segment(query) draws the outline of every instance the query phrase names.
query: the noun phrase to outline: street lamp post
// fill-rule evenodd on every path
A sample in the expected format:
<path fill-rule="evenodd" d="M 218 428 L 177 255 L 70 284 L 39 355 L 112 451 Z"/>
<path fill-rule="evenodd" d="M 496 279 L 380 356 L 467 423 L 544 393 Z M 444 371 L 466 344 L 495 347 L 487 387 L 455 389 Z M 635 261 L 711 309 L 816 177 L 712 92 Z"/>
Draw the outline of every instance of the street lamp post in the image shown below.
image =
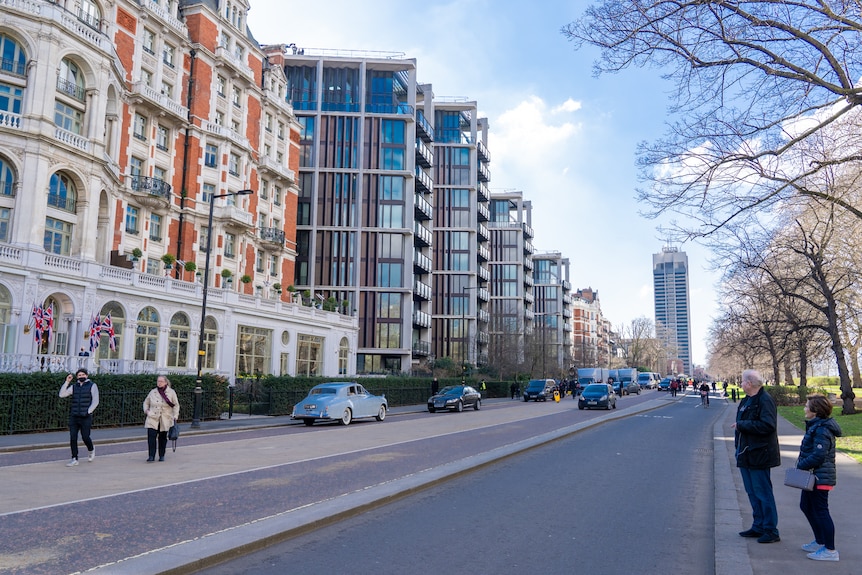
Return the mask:
<path fill-rule="evenodd" d="M 198 348 L 196 386 L 194 390 L 193 418 L 191 428 L 199 428 L 202 409 L 202 369 L 206 352 L 205 343 L 205 326 L 210 268 L 210 258 L 212 242 L 214 209 L 215 199 L 228 197 L 249 195 L 255 193 L 251 188 L 225 194 L 214 194 L 210 196 L 209 202 L 207 236 L 206 245 L 205 266 L 203 278 L 201 313 Z"/>

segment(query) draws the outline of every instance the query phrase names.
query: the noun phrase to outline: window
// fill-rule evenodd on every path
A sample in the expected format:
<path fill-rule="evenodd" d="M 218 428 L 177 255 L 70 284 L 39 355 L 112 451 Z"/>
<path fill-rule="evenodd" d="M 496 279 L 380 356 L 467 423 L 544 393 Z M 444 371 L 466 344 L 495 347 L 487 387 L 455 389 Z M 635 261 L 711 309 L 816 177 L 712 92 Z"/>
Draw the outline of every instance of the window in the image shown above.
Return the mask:
<path fill-rule="evenodd" d="M 168 151 L 169 149 L 170 129 L 160 124 L 157 127 L 156 147 L 163 151 Z"/>
<path fill-rule="evenodd" d="M 234 258 L 236 253 L 236 238 L 235 234 L 230 233 L 226 232 L 224 236 L 224 256 L 228 258 Z"/>
<path fill-rule="evenodd" d="M 67 256 L 71 254 L 71 241 L 73 225 L 50 217 L 46 217 L 45 229 L 43 246 L 44 250 L 50 253 Z"/>
<path fill-rule="evenodd" d="M 349 344 L 347 338 L 342 338 L 340 342 L 338 353 L 338 371 L 339 375 L 347 375 L 348 371 L 349 353 Z"/>
<path fill-rule="evenodd" d="M 229 48 L 231 41 L 231 39 L 229 35 L 222 31 L 219 42 L 219 47 L 224 48 Z"/>
<path fill-rule="evenodd" d="M 239 120 L 231 120 L 231 129 L 234 133 L 239 134 L 241 131 L 241 126 Z"/>
<path fill-rule="evenodd" d="M 3 72 L 19 76 L 24 76 L 26 71 L 26 56 L 17 41 L 7 35 L 0 33 L 0 68 Z"/>
<path fill-rule="evenodd" d="M 139 208 L 129 205 L 127 205 L 125 217 L 125 230 L 127 234 L 138 235 L 139 233 Z"/>
<path fill-rule="evenodd" d="M 163 182 L 167 182 L 168 178 L 167 171 L 163 168 L 156 166 L 153 170 L 153 176 L 154 178 Z"/>
<path fill-rule="evenodd" d="M 100 30 L 101 18 L 101 12 L 99 6 L 91 0 L 82 0 L 78 8 L 78 19 L 90 27 L 98 31 Z"/>
<path fill-rule="evenodd" d="M 215 185 L 206 183 L 204 183 L 202 187 L 202 202 L 206 204 L 210 202 L 212 197 L 215 195 Z"/>
<path fill-rule="evenodd" d="M 199 251 L 206 254 L 209 250 L 208 242 L 209 244 L 209 227 L 205 226 L 201 226 L 201 231 L 199 237 Z"/>
<path fill-rule="evenodd" d="M 212 144 L 207 144 L 205 147 L 204 164 L 208 167 L 216 167 L 217 163 L 218 149 L 216 145 Z"/>
<path fill-rule="evenodd" d="M 58 101 L 55 104 L 55 125 L 62 129 L 77 135 L 82 135 L 83 121 L 83 112 Z"/>
<path fill-rule="evenodd" d="M 266 180 L 261 180 L 260 188 L 259 193 L 259 197 L 262 199 L 268 199 L 268 191 L 270 183 Z"/>
<path fill-rule="evenodd" d="M 265 255 L 262 251 L 258 250 L 256 256 L 256 272 L 264 272 L 264 255 Z"/>
<path fill-rule="evenodd" d="M 222 75 L 217 75 L 216 84 L 216 91 L 219 96 L 224 97 L 226 94 L 226 80 Z"/>
<path fill-rule="evenodd" d="M 142 46 L 144 51 L 150 54 L 155 54 L 155 33 L 148 29 L 144 27 Z"/>
<path fill-rule="evenodd" d="M 20 114 L 23 100 L 23 90 L 20 88 L 2 83 L 0 83 L 0 112 L 5 112 L 15 114 Z"/>
<path fill-rule="evenodd" d="M 163 238 L 162 233 L 162 225 L 163 217 L 158 214 L 151 214 L 150 216 L 149 235 L 150 241 L 161 242 Z"/>
<path fill-rule="evenodd" d="M 322 375 L 322 359 L 323 337 L 299 334 L 297 340 L 297 354 L 296 375 L 312 376 L 313 375 Z"/>
<path fill-rule="evenodd" d="M 133 124 L 133 136 L 140 140 L 146 140 L 146 132 L 147 118 L 141 114 L 135 113 Z"/>
<path fill-rule="evenodd" d="M 114 347 L 110 346 L 109 335 L 106 331 L 100 333 L 100 344 L 97 353 L 98 358 L 103 359 L 118 359 L 121 354 L 123 337 L 125 325 L 125 316 L 122 308 L 117 302 L 109 302 L 101 308 L 100 316 L 104 318 L 111 315 L 111 325 L 114 331 Z"/>
<path fill-rule="evenodd" d="M 60 64 L 57 80 L 57 90 L 62 93 L 83 103 L 85 94 L 85 86 L 83 74 L 77 64 L 65 57 Z"/>
<path fill-rule="evenodd" d="M 158 258 L 148 258 L 146 262 L 146 273 L 152 275 L 161 275 L 163 272 L 163 266 L 161 260 Z"/>
<path fill-rule="evenodd" d="M 282 122 L 278 122 L 278 126 L 277 137 L 282 140 L 284 139 L 284 135 L 285 127 L 283 123 Z"/>
<path fill-rule="evenodd" d="M 11 217 L 11 209 L 7 208 L 0 208 L 0 242 L 8 242 L 10 238 L 9 237 L 9 224 Z"/>
<path fill-rule="evenodd" d="M 171 44 L 165 43 L 162 54 L 162 61 L 167 65 L 172 68 L 176 65 L 174 63 L 175 55 L 175 49 Z"/>
<path fill-rule="evenodd" d="M 159 325 L 159 316 L 156 310 L 151 307 L 146 307 L 138 314 L 135 341 L 135 360 L 155 361 L 158 343 Z"/>
<path fill-rule="evenodd" d="M 240 159 L 237 154 L 231 153 L 229 156 L 229 161 L 228 170 L 230 174 L 235 176 L 239 176 L 239 169 Z"/>
<path fill-rule="evenodd" d="M 10 165 L 0 156 L 0 196 L 8 196 L 10 197 L 15 195 L 15 175 Z"/>
<path fill-rule="evenodd" d="M 161 85 L 161 94 L 165 96 L 166 98 L 171 99 L 173 98 L 173 87 L 170 83 L 163 81 Z"/>
<path fill-rule="evenodd" d="M 205 321 L 204 334 L 204 349 L 205 353 L 203 361 L 202 368 L 207 369 L 215 369 L 216 365 L 215 361 L 216 357 L 216 347 L 218 334 L 216 322 L 212 317 L 208 316 Z"/>
<path fill-rule="evenodd" d="M 277 255 L 270 255 L 270 259 L 269 272 L 270 276 L 274 277 L 278 276 L 278 259 L 279 259 Z"/>
<path fill-rule="evenodd" d="M 280 187 L 276 186 L 274 187 L 273 196 L 273 201 L 276 206 L 281 206 L 282 204 L 282 190 Z"/>
<path fill-rule="evenodd" d="M 134 179 L 143 175 L 144 161 L 143 159 L 133 156 L 130 158 L 129 171 L 130 169 L 130 174 Z"/>
<path fill-rule="evenodd" d="M 77 191 L 74 182 L 65 174 L 61 172 L 56 172 L 50 177 L 47 203 L 48 205 L 68 212 L 75 213 L 76 209 L 76 205 Z"/>
<path fill-rule="evenodd" d="M 270 372 L 272 341 L 272 330 L 239 325 L 238 332 L 236 358 L 236 374 L 253 374 L 258 373 L 265 374 Z"/>
<path fill-rule="evenodd" d="M 241 90 L 236 86 L 232 86 L 232 101 L 233 105 L 237 107 L 241 107 L 241 103 L 242 95 Z"/>
<path fill-rule="evenodd" d="M 272 128 L 273 118 L 271 114 L 267 113 L 265 116 L 265 130 L 268 132 L 272 132 Z"/>
<path fill-rule="evenodd" d="M 402 287 L 402 274 L 403 264 L 399 263 L 378 263 L 378 270 L 377 287 Z"/>
<path fill-rule="evenodd" d="M 151 71 L 145 69 L 141 69 L 141 80 L 145 86 L 152 88 L 153 84 L 153 75 Z"/>
<path fill-rule="evenodd" d="M 183 313 L 177 313 L 172 316 L 168 339 L 167 367 L 186 367 L 188 363 L 188 356 L 190 332 L 189 326 L 190 324 L 188 316 Z"/>

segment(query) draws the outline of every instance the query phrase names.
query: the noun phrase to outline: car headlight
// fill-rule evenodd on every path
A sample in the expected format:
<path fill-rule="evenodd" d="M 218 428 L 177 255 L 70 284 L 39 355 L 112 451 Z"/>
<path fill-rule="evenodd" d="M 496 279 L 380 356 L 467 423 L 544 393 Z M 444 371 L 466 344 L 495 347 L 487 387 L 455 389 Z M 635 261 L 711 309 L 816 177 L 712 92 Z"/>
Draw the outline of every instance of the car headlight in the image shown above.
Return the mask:
<path fill-rule="evenodd" d="M 457 398 L 451 398 L 446 400 L 446 403 L 449 404 L 457 402 Z"/>
<path fill-rule="evenodd" d="M 604 395 L 599 398 L 599 401 L 607 401 L 609 396 L 608 395 Z"/>

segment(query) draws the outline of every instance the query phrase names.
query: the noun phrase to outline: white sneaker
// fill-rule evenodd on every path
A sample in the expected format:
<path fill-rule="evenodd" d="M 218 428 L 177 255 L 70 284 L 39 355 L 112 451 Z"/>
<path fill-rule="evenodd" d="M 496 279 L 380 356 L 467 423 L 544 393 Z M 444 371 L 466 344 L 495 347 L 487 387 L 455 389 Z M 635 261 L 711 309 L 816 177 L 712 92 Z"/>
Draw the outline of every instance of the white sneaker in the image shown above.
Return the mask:
<path fill-rule="evenodd" d="M 67 467 L 71 467 L 76 466 L 79 464 L 78 459 L 74 458 L 72 458 L 66 465 Z"/>
<path fill-rule="evenodd" d="M 819 549 L 824 546 L 820 544 L 815 541 L 802 545 L 801 549 L 809 553 L 813 553 L 819 550 Z"/>
<path fill-rule="evenodd" d="M 806 556 L 810 559 L 820 561 L 839 561 L 839 553 L 835 550 L 828 550 L 825 546 L 813 553 L 810 553 Z"/>
<path fill-rule="evenodd" d="M 88 451 L 88 459 L 87 457 L 88 462 L 93 462 L 95 457 L 95 449 Z"/>

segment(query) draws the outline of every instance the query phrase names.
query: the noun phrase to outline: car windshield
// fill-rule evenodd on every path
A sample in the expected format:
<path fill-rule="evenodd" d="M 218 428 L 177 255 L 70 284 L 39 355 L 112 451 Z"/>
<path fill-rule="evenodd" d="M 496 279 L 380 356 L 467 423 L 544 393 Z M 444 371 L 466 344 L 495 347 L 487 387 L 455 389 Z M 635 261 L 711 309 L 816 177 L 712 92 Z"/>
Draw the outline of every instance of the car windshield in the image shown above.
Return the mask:
<path fill-rule="evenodd" d="M 606 393 L 607 389 L 606 385 L 600 384 L 591 384 L 585 388 L 584 393 L 591 393 L 589 392 L 598 393 Z"/>
<path fill-rule="evenodd" d="M 545 385 L 545 381 L 543 380 L 531 380 L 528 384 L 527 388 L 530 389 L 544 389 Z"/>
<path fill-rule="evenodd" d="M 463 386 L 448 386 L 439 391 L 439 395 L 460 395 L 463 389 Z"/>
<path fill-rule="evenodd" d="M 319 388 L 315 388 L 311 390 L 310 395 L 336 394 L 337 392 L 336 388 L 324 387 Z"/>

